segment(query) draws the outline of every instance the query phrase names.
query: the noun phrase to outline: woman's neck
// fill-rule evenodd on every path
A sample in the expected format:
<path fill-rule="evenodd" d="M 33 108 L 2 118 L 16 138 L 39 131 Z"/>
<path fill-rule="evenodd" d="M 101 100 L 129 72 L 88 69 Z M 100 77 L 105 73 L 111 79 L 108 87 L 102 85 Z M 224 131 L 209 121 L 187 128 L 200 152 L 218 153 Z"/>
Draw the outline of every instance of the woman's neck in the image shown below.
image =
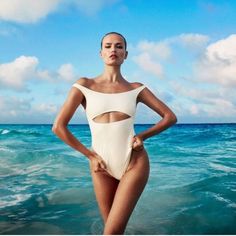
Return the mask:
<path fill-rule="evenodd" d="M 119 82 L 124 79 L 123 78 L 120 71 L 120 65 L 119 67 L 117 66 L 106 66 L 104 69 L 104 70 L 101 76 L 104 79 L 102 80 L 106 80 L 107 83 L 115 83 Z"/>

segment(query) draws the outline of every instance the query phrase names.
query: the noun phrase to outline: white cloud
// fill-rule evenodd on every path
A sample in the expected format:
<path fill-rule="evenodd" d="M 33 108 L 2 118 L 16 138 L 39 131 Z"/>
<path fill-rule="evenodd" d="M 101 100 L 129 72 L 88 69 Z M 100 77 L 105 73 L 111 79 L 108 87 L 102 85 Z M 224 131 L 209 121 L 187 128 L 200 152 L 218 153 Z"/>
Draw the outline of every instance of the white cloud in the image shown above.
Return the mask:
<path fill-rule="evenodd" d="M 147 71 L 153 74 L 158 77 L 162 77 L 163 75 L 163 70 L 161 64 L 158 63 L 153 60 L 152 59 L 150 55 L 151 54 L 146 53 L 142 53 L 137 56 L 134 56 L 133 59 L 144 71 Z"/>
<path fill-rule="evenodd" d="M 56 82 L 59 80 L 67 82 L 71 82 L 75 80 L 76 80 L 76 74 L 75 74 L 73 65 L 69 63 L 65 63 L 67 64 L 62 64 L 57 71 L 40 70 L 37 71 L 37 77 L 45 81 L 52 82 Z"/>
<path fill-rule="evenodd" d="M 175 92 L 175 94 L 181 95 L 182 96 L 193 100 L 198 102 L 202 101 L 203 103 L 207 101 L 209 101 L 209 99 L 213 99 L 217 96 L 222 96 L 221 91 L 211 90 L 210 90 L 199 88 L 196 85 L 195 88 L 187 86 L 186 84 L 180 84 L 180 83 L 175 81 L 171 81 L 170 84 L 172 88 Z"/>
<path fill-rule="evenodd" d="M 199 49 L 203 47 L 208 43 L 209 39 L 210 38 L 206 35 L 198 34 L 188 33 L 190 34 L 182 34 L 167 41 L 169 41 L 174 43 L 178 43 L 183 46 L 190 49 Z"/>
<path fill-rule="evenodd" d="M 140 41 L 131 51 L 138 52 L 138 55 L 133 56 L 133 60 L 144 70 L 149 72 L 154 75 L 159 77 L 163 77 L 165 73 L 163 63 L 167 60 L 171 59 L 173 55 L 173 51 L 177 45 L 183 48 L 189 49 L 190 52 L 194 50 L 195 51 L 201 51 L 209 40 L 209 36 L 199 34 L 195 34 L 183 34 L 175 36 L 159 41 L 156 42 L 145 40 Z"/>
<path fill-rule="evenodd" d="M 56 72 L 52 71 L 38 69 L 39 61 L 37 57 L 27 56 L 20 56 L 11 62 L 0 64 L 0 81 L 1 89 L 5 89 L 5 88 L 21 92 L 29 91 L 27 87 L 27 82 L 35 79 L 39 81 L 55 82 L 59 80 L 63 81 L 68 82 L 74 81 L 76 79 L 76 75 L 74 74 L 74 70 L 73 66 L 69 63 L 65 64 L 62 64 Z"/>
<path fill-rule="evenodd" d="M 120 0 L 37 0 L 39 1 L 33 0 L 0 0 L 0 20 L 17 22 L 20 23 L 34 23 L 44 18 L 49 14 L 61 8 L 66 9 L 71 7 L 75 7 L 82 12 L 88 15 L 94 15 L 104 7 L 115 3 Z"/>
<path fill-rule="evenodd" d="M 142 52 L 146 52 L 161 59 L 167 59 L 169 58 L 171 54 L 171 50 L 169 46 L 166 42 L 153 42 L 145 40 L 140 42 L 139 42 L 137 46 L 137 49 Z"/>
<path fill-rule="evenodd" d="M 36 104 L 32 104 L 32 100 L 33 102 L 35 100 L 31 98 L 24 98 L 9 96 L 0 96 L 0 108 L 1 110 L 0 123 L 41 123 L 45 121 L 47 123 L 51 123 L 55 117 L 58 110 L 58 107 L 54 104 L 50 103 L 48 104 L 42 103 Z"/>
<path fill-rule="evenodd" d="M 3 64 L 0 64 L 0 83 L 2 88 L 6 88 L 4 87 L 11 88 L 17 90 L 26 90 L 25 83 L 27 80 L 32 79 L 35 75 L 36 68 L 38 64 L 38 59 L 35 57 L 25 56 L 21 56 L 17 58 L 12 62 L 7 63 Z"/>
<path fill-rule="evenodd" d="M 0 96 L 0 111 L 1 109 L 0 123 L 26 123 L 30 124 L 37 123 L 53 123 L 60 108 L 62 104 L 58 105 L 56 103 L 58 95 L 56 95 L 54 99 L 49 101 L 49 103 L 42 102 L 40 101 L 36 102 L 37 98 L 37 94 L 32 98 L 24 98 L 13 96 Z M 81 106 L 76 112 L 72 118 L 70 123 L 76 123 L 80 122 L 83 123 L 87 123 L 86 118 Z"/>
<path fill-rule="evenodd" d="M 171 87 L 179 99 L 177 102 L 181 108 L 179 112 L 184 115 L 190 114 L 195 115 L 200 115 L 203 117 L 217 118 L 236 117 L 236 106 L 235 99 L 232 99 L 232 97 L 227 95 L 227 91 L 223 89 L 216 89 L 212 90 L 199 88 L 198 87 L 192 88 L 185 85 L 181 85 L 180 83 L 176 82 L 171 82 Z"/>
<path fill-rule="evenodd" d="M 58 73 L 59 77 L 66 81 L 71 82 L 69 81 L 74 81 L 76 76 L 75 77 L 74 70 L 74 69 L 72 65 L 68 63 L 69 64 L 64 64 L 61 66 L 60 67 L 58 71 Z"/>
<path fill-rule="evenodd" d="M 51 103 L 51 104 L 42 103 L 40 104 L 36 106 L 35 106 L 34 110 L 35 110 L 41 113 L 51 114 L 55 114 L 56 113 L 58 109 L 56 105 Z"/>
<path fill-rule="evenodd" d="M 160 97 L 160 91 L 165 88 L 176 97 L 167 103 L 180 118 L 180 123 L 182 118 L 197 122 L 200 121 L 211 121 L 215 122 L 228 121 L 228 122 L 235 121 L 236 113 L 236 99 L 235 95 L 236 77 L 236 35 L 231 35 L 218 41 L 209 43 L 209 37 L 205 35 L 195 34 L 180 34 L 180 35 L 172 37 L 155 42 L 144 40 L 140 41 L 132 51 L 137 54 L 132 58 L 143 71 L 147 71 L 157 76 L 165 75 L 165 80 L 158 84 L 159 88 L 156 88 Z M 186 68 L 187 64 L 188 70 L 179 74 L 180 65 Z M 175 63 L 170 63 L 176 58 L 178 58 L 178 68 L 175 68 Z M 178 83 L 176 78 L 179 78 Z M 173 80 L 168 79 L 173 78 Z"/>
<path fill-rule="evenodd" d="M 23 113 L 27 113 L 31 108 L 31 99 L 25 99 L 13 97 L 0 96 L 0 103 L 1 115 L 1 119 L 6 119 L 12 117 L 16 117 L 21 114 Z"/>
<path fill-rule="evenodd" d="M 47 70 L 39 70 L 41 71 L 37 71 L 37 77 L 42 80 L 47 81 L 53 82 L 55 79 L 56 75 L 54 73 Z"/>
<path fill-rule="evenodd" d="M 236 106 L 230 101 L 223 98 L 214 98 L 216 99 L 212 99 L 208 102 L 212 105 L 210 106 L 208 106 L 207 110 L 208 116 L 213 117 L 236 117 Z"/>
<path fill-rule="evenodd" d="M 22 23 L 32 23 L 36 22 L 44 17 L 45 17 L 51 12 L 55 10 L 60 0 L 42 0 L 38 1 L 26 0 L 1 0 L 0 3 L 0 19 L 8 21 L 12 21 Z"/>
<path fill-rule="evenodd" d="M 219 84 L 228 87 L 232 86 L 236 86 L 236 33 L 226 38 L 218 41 L 209 45 L 206 49 L 204 54 L 202 58 L 195 64 L 194 71 L 196 78 L 202 81 Z"/>

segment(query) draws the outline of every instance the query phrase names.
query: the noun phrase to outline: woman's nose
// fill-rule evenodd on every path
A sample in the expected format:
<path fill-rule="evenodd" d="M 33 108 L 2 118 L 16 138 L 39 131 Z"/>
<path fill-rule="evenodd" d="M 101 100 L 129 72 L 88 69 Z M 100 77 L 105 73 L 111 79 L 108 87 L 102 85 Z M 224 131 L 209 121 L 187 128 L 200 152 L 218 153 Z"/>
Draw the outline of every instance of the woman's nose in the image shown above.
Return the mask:
<path fill-rule="evenodd" d="M 111 46 L 111 51 L 114 52 L 116 51 L 116 47 L 115 46 Z"/>

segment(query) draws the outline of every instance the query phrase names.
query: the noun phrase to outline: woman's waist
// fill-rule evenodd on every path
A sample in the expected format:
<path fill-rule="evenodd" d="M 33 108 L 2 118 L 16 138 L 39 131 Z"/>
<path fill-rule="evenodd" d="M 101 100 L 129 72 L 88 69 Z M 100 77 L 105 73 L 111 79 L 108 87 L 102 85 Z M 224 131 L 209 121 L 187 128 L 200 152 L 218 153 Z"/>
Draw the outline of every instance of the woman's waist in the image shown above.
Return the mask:
<path fill-rule="evenodd" d="M 96 122 L 93 120 L 89 119 L 88 122 L 90 127 L 91 133 L 95 133 L 94 134 L 102 132 L 119 132 L 117 131 L 128 133 L 132 131 L 134 127 L 134 122 L 133 117 L 130 117 L 122 120 L 111 122 Z"/>

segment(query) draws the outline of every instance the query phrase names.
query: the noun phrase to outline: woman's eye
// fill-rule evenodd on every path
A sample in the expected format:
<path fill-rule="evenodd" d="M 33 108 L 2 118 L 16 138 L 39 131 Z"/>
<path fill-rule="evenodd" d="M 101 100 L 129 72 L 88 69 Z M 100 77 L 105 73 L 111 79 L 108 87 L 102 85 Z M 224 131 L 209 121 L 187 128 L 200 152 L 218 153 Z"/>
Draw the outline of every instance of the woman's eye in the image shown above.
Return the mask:
<path fill-rule="evenodd" d="M 122 49 L 124 47 L 121 45 L 117 45 L 116 48 Z M 106 48 L 110 48 L 112 47 L 108 45 L 106 46 L 104 47 Z"/>

